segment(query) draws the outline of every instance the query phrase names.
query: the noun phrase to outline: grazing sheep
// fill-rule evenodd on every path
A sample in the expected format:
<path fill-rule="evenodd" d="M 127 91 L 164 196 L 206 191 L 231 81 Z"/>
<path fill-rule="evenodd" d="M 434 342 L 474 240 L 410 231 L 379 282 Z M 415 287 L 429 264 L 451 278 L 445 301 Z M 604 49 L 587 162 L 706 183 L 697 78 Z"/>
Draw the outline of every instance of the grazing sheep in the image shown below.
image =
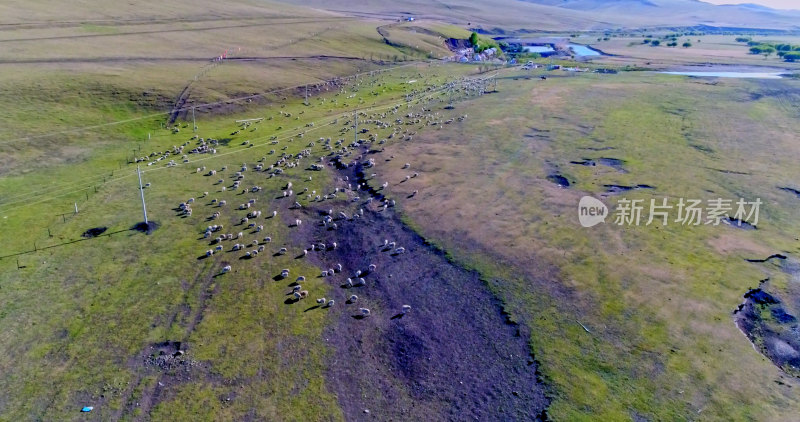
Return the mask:
<path fill-rule="evenodd" d="M 303 282 L 305 281 L 305 277 L 303 276 L 298 276 L 296 280 L 297 283 Z"/>
<path fill-rule="evenodd" d="M 338 243 L 334 242 L 332 244 L 332 248 L 334 251 L 337 247 L 337 244 Z"/>
<path fill-rule="evenodd" d="M 360 312 L 362 316 L 366 317 L 370 316 L 370 310 L 367 308 L 360 308 L 359 311 Z"/>
<path fill-rule="evenodd" d="M 371 272 L 375 271 L 377 267 L 376 266 L 375 264 L 370 264 L 369 267 L 368 266 L 370 272 Z"/>
<path fill-rule="evenodd" d="M 296 291 L 292 293 L 294 294 L 293 295 L 295 299 L 296 300 L 300 300 L 302 297 L 300 293 Z"/>
<path fill-rule="evenodd" d="M 332 298 L 328 303 L 323 306 L 327 308 L 334 306 L 335 302 Z"/>
<path fill-rule="evenodd" d="M 326 299 L 323 297 L 324 298 L 320 298 L 315 301 L 319 304 L 325 305 L 324 304 L 326 303 Z"/>
<path fill-rule="evenodd" d="M 259 252 L 263 252 L 265 250 L 265 246 L 261 245 L 263 246 L 259 246 L 257 250 Z"/>
<path fill-rule="evenodd" d="M 280 248 L 279 252 L 277 252 L 281 255 L 285 254 L 286 252 L 287 254 L 287 249 L 285 248 Z"/>
<path fill-rule="evenodd" d="M 301 298 L 306 298 L 309 294 L 309 292 L 307 290 L 303 290 L 299 292 L 301 296 Z"/>
<path fill-rule="evenodd" d="M 353 287 L 352 279 L 350 278 L 348 278 L 346 282 L 348 286 L 349 287 Z"/>
<path fill-rule="evenodd" d="M 232 249 L 233 251 L 237 251 L 241 249 L 242 249 L 242 245 L 241 245 L 237 243 L 237 244 L 234 245 Z"/>
<path fill-rule="evenodd" d="M 400 247 L 394 250 L 396 254 L 400 254 L 405 253 L 405 249 L 404 247 Z"/>
<path fill-rule="evenodd" d="M 326 277 L 328 276 L 328 272 L 329 271 L 326 270 L 322 271 L 321 275 L 322 277 Z"/>
<path fill-rule="evenodd" d="M 273 211 L 272 216 L 273 218 L 277 216 L 277 211 Z"/>
<path fill-rule="evenodd" d="M 338 263 L 336 267 L 337 267 L 338 271 L 341 272 L 343 267 L 342 268 L 342 264 L 340 263 Z"/>
<path fill-rule="evenodd" d="M 265 243 L 267 243 L 271 242 L 271 237 L 265 237 L 264 240 Z"/>
<path fill-rule="evenodd" d="M 281 273 L 281 277 L 283 278 L 287 278 L 289 275 L 289 271 L 285 269 Z"/>
<path fill-rule="evenodd" d="M 209 250 L 206 252 L 206 256 L 209 257 L 213 255 L 214 251 L 213 250 Z"/>
<path fill-rule="evenodd" d="M 246 252 L 244 256 L 247 258 L 251 258 L 251 254 L 250 252 Z"/>
<path fill-rule="evenodd" d="M 215 247 L 215 251 L 219 251 L 223 250 L 223 246 L 222 245 L 218 245 Z"/>
<path fill-rule="evenodd" d="M 306 250 L 305 248 L 303 251 L 303 256 L 307 256 L 308 252 L 307 248 Z"/>
<path fill-rule="evenodd" d="M 402 306 L 402 313 L 404 314 L 410 311 L 411 310 L 411 306 L 406 304 Z"/>
<path fill-rule="evenodd" d="M 229 265 L 227 265 L 222 268 L 222 273 L 226 273 L 231 271 L 232 267 Z"/>
<path fill-rule="evenodd" d="M 357 284 L 355 285 L 360 286 L 365 286 L 366 284 L 366 282 L 364 278 L 359 278 Z"/>
<path fill-rule="evenodd" d="M 258 240 L 253 240 L 251 244 L 254 246 L 258 246 L 259 243 Z"/>
<path fill-rule="evenodd" d="M 350 303 L 354 303 L 358 300 L 358 296 L 356 295 L 351 295 L 349 299 Z"/>
<path fill-rule="evenodd" d="M 303 222 L 299 219 L 296 219 L 295 222 L 295 226 L 300 226 L 302 223 Z"/>

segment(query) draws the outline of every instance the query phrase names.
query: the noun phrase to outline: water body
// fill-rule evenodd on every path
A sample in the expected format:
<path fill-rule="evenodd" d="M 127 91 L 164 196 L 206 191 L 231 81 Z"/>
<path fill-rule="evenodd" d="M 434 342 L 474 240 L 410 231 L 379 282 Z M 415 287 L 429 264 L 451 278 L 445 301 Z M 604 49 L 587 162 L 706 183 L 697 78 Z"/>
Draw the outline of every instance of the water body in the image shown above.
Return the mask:
<path fill-rule="evenodd" d="M 532 53 L 545 53 L 552 52 L 556 51 L 551 47 L 549 46 L 527 45 L 523 47 L 524 51 Z"/>
<path fill-rule="evenodd" d="M 709 77 L 732 78 L 745 78 L 768 79 L 779 79 L 783 77 L 781 72 L 736 72 L 714 71 L 667 71 L 665 72 L 659 72 L 659 73 L 697 77 Z"/>
<path fill-rule="evenodd" d="M 575 55 L 583 57 L 586 56 L 598 56 L 602 54 L 599 51 L 595 50 L 590 47 L 585 45 L 575 44 L 570 43 L 569 46 L 575 54 Z"/>

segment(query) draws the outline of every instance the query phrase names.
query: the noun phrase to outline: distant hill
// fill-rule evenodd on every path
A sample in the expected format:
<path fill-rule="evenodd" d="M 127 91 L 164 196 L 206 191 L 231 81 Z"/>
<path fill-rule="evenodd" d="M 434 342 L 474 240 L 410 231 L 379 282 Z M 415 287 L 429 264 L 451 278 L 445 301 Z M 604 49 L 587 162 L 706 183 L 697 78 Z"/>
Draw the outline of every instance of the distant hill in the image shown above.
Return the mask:
<path fill-rule="evenodd" d="M 579 30 L 671 26 L 696 26 L 790 30 L 800 30 L 800 12 L 779 10 L 752 4 L 717 6 L 697 0 L 494 0 L 490 2 L 479 0 L 444 0 L 432 2 L 425 0 L 373 0 L 367 1 L 354 8 L 349 0 L 281 0 L 288 3 L 361 16 L 400 17 L 408 13 L 423 18 L 443 19 L 459 24 L 472 23 L 488 28 L 543 30 Z"/>

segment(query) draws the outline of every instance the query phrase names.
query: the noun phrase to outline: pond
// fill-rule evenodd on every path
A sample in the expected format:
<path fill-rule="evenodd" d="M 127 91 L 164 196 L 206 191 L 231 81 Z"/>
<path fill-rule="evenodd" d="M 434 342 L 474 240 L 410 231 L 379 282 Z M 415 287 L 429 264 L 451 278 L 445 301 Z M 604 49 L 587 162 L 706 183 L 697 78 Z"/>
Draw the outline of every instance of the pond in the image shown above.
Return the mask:
<path fill-rule="evenodd" d="M 585 45 L 575 44 L 570 43 L 569 46 L 572 50 L 577 56 L 598 56 L 602 54 L 599 51 L 595 50 L 590 47 Z"/>
<path fill-rule="evenodd" d="M 747 78 L 770 79 L 778 79 L 782 78 L 782 72 L 737 72 L 715 71 L 666 71 L 660 73 L 676 75 L 680 75 L 696 77 L 709 77 L 732 78 Z"/>
<path fill-rule="evenodd" d="M 542 53 L 553 52 L 555 51 L 552 47 L 548 46 L 531 45 L 527 45 L 523 47 L 525 52 L 534 53 Z"/>

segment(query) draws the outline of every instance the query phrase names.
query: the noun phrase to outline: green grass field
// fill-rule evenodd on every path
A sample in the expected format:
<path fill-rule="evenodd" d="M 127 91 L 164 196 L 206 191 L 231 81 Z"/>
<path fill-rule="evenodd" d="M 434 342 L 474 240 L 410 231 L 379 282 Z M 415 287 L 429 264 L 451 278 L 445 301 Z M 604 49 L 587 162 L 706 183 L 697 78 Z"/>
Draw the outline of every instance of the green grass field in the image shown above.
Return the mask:
<path fill-rule="evenodd" d="M 485 9 L 458 8 L 451 19 L 400 23 L 382 7 L 348 13 L 261 2 L 177 4 L 115 2 L 55 9 L 51 1 L 0 5 L 0 326 L 0 420 L 346 420 L 327 377 L 333 350 L 326 335 L 332 323 L 325 313 L 283 304 L 290 289 L 272 279 L 285 268 L 309 279 L 302 284 L 314 297 L 342 295 L 316 275 L 323 270 L 299 258 L 287 216 L 263 220 L 264 231 L 244 238 L 272 236 L 263 253 L 250 261 L 225 252 L 199 260 L 209 247 L 202 238 L 206 225 L 222 223 L 235 234 L 241 211 L 210 222 L 210 198 L 227 200 L 231 209 L 253 196 L 264 213 L 287 207 L 278 196 L 290 181 L 297 191 L 329 192 L 339 176 L 333 171 L 296 169 L 254 182 L 264 191 L 243 196 L 214 184 L 216 177 L 229 181 L 239 166 L 311 149 L 313 158 L 327 153 L 317 138 L 352 139 L 353 133 L 339 131 L 355 110 L 381 113 L 400 105 L 398 114 L 423 111 L 449 124 L 412 124 L 413 141 L 389 139 L 375 169 L 397 203 L 401 219 L 460 266 L 477 271 L 514 320 L 530 330 L 529 344 L 551 402 L 546 414 L 553 420 L 792 420 L 798 412 L 796 377 L 772 364 L 735 325 L 732 314 L 747 291 L 769 277 L 764 287 L 781 296 L 788 314 L 800 313 L 795 277 L 775 266 L 746 262 L 775 253 L 798 254 L 797 196 L 778 187 L 800 188 L 796 163 L 799 89 L 797 80 L 707 80 L 636 71 L 609 75 L 500 69 L 495 93 L 457 99 L 451 111 L 443 83 L 478 76 L 479 66 L 426 62 L 448 55 L 444 38 L 467 38 L 469 31 L 446 23 L 468 19 Z M 643 225 L 579 227 L 576 209 L 582 195 L 595 195 L 613 209 L 619 198 L 762 199 L 758 231 L 722 226 Z M 575 39 L 619 56 L 599 58 L 591 67 L 635 65 L 668 66 L 701 63 L 784 66 L 775 59 L 751 56 L 729 36 L 705 36 L 690 49 L 650 48 L 620 37 L 596 44 L 588 34 Z M 172 155 L 178 166 L 141 163 L 149 216 L 161 226 L 149 236 L 130 229 L 142 219 L 134 159 L 193 141 L 190 106 L 196 106 L 197 136 L 222 140 L 216 155 Z M 578 12 L 552 16 L 553 7 L 524 6 L 553 19 L 544 30 L 593 27 L 599 23 Z M 167 119 L 182 91 L 188 99 L 172 130 Z M 174 208 L 191 197 L 197 199 L 192 217 L 180 218 Z M 653 186 L 618 194 L 605 192 L 609 184 Z M 107 226 L 105 234 L 87 240 L 80 236 L 88 228 Z M 211 59 L 228 48 L 232 58 L 213 67 Z M 243 129 L 234 120 L 262 117 L 263 121 Z M 496 21 L 502 10 L 482 13 L 481 23 Z M 547 179 L 556 174 L 572 184 L 567 190 Z M 379 140 L 391 132 L 363 122 Z M 497 25 L 521 24 L 526 16 L 513 16 Z M 338 85 L 316 85 L 356 73 Z M 587 159 L 599 161 L 594 167 L 570 163 Z M 433 17 L 444 13 L 439 4 L 428 9 Z M 621 168 L 602 164 L 608 158 L 620 160 Z M 171 361 L 172 346 L 187 353 Z M 312 88 L 308 106 L 303 104 L 306 84 Z M 88 416 L 78 412 L 86 404 L 96 407 Z M 235 271 L 219 275 L 226 263 Z M 215 168 L 221 176 L 203 176 Z M 290 252 L 273 256 L 282 246 Z"/>

